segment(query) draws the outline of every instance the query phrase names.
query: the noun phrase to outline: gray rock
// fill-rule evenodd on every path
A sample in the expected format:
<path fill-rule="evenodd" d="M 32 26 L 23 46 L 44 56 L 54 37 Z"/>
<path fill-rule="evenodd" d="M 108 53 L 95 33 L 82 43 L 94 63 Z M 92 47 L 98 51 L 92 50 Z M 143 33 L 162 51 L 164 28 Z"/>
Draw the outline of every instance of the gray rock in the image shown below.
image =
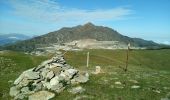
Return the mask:
<path fill-rule="evenodd" d="M 72 85 L 73 84 L 80 83 L 86 83 L 89 79 L 89 75 L 83 75 L 81 74 L 77 76 L 71 80 Z"/>
<path fill-rule="evenodd" d="M 55 75 L 59 75 L 63 69 L 60 67 L 55 67 L 51 68 L 51 71 L 53 71 Z"/>
<path fill-rule="evenodd" d="M 9 91 L 10 96 L 15 96 L 20 93 L 20 90 L 16 87 L 14 86 L 10 88 L 10 93 Z"/>
<path fill-rule="evenodd" d="M 62 83 L 58 83 L 60 84 L 54 85 L 52 86 L 51 89 L 52 90 L 58 93 L 62 92 L 65 88 Z"/>
<path fill-rule="evenodd" d="M 24 72 L 23 71 L 24 77 L 27 77 L 29 79 L 36 79 L 40 78 L 39 73 L 37 72 L 33 72 L 32 69 L 28 70 Z"/>
<path fill-rule="evenodd" d="M 58 67 L 63 67 L 65 65 L 58 63 L 52 63 L 53 66 Z M 52 68 L 52 67 L 51 66 L 51 68 Z"/>
<path fill-rule="evenodd" d="M 36 72 L 45 67 L 45 66 L 53 61 L 53 59 L 49 59 L 51 60 L 47 60 L 43 62 L 37 67 L 33 70 L 36 71 Z"/>
<path fill-rule="evenodd" d="M 73 88 L 68 90 L 68 92 L 72 93 L 73 94 L 81 93 L 85 91 L 85 89 L 80 86 L 76 87 Z"/>
<path fill-rule="evenodd" d="M 50 80 L 50 84 L 51 86 L 59 84 L 59 78 L 60 77 L 56 76 Z"/>
<path fill-rule="evenodd" d="M 50 90 L 55 92 L 58 93 L 62 92 L 65 88 L 66 86 L 71 84 L 71 81 L 73 81 L 77 83 L 84 83 L 88 81 L 89 80 L 89 76 L 88 73 L 83 74 L 79 74 L 78 70 L 75 69 L 71 66 L 67 64 L 62 56 L 56 56 L 51 59 L 44 62 L 42 64 L 35 68 L 24 71 L 14 82 L 15 87 L 11 87 L 10 91 L 10 95 L 16 97 L 13 99 L 26 99 L 29 95 L 29 100 L 47 100 L 54 97 L 55 95 L 56 94 L 46 91 L 41 91 L 44 90 Z M 71 89 L 70 90 L 73 94 L 80 93 L 81 93 L 86 90 L 79 86 Z"/>
<path fill-rule="evenodd" d="M 131 86 L 132 89 L 136 89 L 141 87 L 137 85 L 136 85 Z"/>
<path fill-rule="evenodd" d="M 15 85 L 19 84 L 23 79 L 24 77 L 22 73 L 14 82 Z"/>
<path fill-rule="evenodd" d="M 67 69 L 69 70 L 65 70 L 64 74 L 71 79 L 77 72 L 78 74 L 78 71 L 74 69 Z"/>
<path fill-rule="evenodd" d="M 51 79 L 54 75 L 53 71 L 51 71 L 47 73 L 46 77 L 47 79 Z"/>
<path fill-rule="evenodd" d="M 51 88 L 50 82 L 48 82 L 42 81 L 44 87 L 48 89 L 52 89 Z"/>
<path fill-rule="evenodd" d="M 42 89 L 43 84 L 41 82 L 32 86 L 36 86 L 35 87 L 34 91 L 38 91 Z"/>
<path fill-rule="evenodd" d="M 34 80 L 29 80 L 26 78 L 25 78 L 21 81 L 20 82 L 17 86 L 19 87 L 23 87 L 28 85 L 29 83 L 33 81 Z"/>
<path fill-rule="evenodd" d="M 17 96 L 15 96 L 14 100 L 23 100 L 26 96 L 23 94 L 22 93 L 18 94 Z"/>
<path fill-rule="evenodd" d="M 45 78 L 46 78 L 47 73 L 51 70 L 44 68 L 41 73 L 42 77 Z"/>
<path fill-rule="evenodd" d="M 54 93 L 46 91 L 40 91 L 38 92 L 37 92 L 29 96 L 28 100 L 48 100 L 54 97 L 56 95 Z"/>
<path fill-rule="evenodd" d="M 23 87 L 21 90 L 22 93 L 26 94 L 31 91 L 29 89 L 28 87 Z"/>

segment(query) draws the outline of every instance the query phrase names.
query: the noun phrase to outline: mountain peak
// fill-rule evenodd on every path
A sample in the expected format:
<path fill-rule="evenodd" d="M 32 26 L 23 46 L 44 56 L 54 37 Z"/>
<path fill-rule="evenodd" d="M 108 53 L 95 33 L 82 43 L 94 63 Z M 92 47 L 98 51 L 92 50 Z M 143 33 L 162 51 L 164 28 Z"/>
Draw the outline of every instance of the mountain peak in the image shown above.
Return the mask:
<path fill-rule="evenodd" d="M 95 26 L 93 23 L 89 22 L 85 24 L 83 25 L 85 26 Z"/>

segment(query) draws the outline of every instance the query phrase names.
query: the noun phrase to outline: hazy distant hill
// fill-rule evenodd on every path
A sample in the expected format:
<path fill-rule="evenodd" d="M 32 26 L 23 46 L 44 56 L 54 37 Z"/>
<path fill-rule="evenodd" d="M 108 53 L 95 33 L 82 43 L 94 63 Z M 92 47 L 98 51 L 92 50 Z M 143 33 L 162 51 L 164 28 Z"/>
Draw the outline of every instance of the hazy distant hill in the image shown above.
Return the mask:
<path fill-rule="evenodd" d="M 10 34 L 0 34 L 0 46 L 7 44 L 15 43 L 15 42 L 23 40 L 29 39 L 32 37 L 28 36 L 22 34 L 12 33 Z"/>
<path fill-rule="evenodd" d="M 22 41 L 12 45 L 6 46 L 5 49 L 19 50 L 22 51 L 30 51 L 34 50 L 38 47 L 42 47 L 50 45 L 52 43 L 61 43 L 70 42 L 75 40 L 86 39 L 95 39 L 99 41 L 118 41 L 126 44 L 131 43 L 132 46 L 141 47 L 156 47 L 159 45 L 151 41 L 147 41 L 139 38 L 132 38 L 125 36 L 121 35 L 120 33 L 113 29 L 106 27 L 100 26 L 96 26 L 91 23 L 88 23 L 84 25 L 80 25 L 73 27 L 69 28 L 67 27 L 61 28 L 61 29 L 57 31 L 51 32 L 47 34 L 33 38 L 29 40 Z"/>

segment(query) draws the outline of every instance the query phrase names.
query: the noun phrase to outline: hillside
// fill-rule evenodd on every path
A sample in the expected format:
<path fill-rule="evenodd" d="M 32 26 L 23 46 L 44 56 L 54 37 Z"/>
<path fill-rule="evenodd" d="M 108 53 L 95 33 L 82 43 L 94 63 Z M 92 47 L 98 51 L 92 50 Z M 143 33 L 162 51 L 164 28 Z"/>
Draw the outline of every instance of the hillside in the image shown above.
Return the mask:
<path fill-rule="evenodd" d="M 1 34 L 0 37 L 0 46 L 8 44 L 10 44 L 14 43 L 18 41 L 26 40 L 31 38 L 31 36 L 24 35 L 22 34 L 12 33 L 10 34 Z"/>
<path fill-rule="evenodd" d="M 124 67 L 126 58 L 126 50 L 85 50 L 83 51 L 70 51 L 65 54 L 65 58 L 68 63 L 78 69 L 85 71 L 91 72 L 95 71 L 95 66 L 101 66 L 102 73 L 95 75 L 90 73 L 90 80 L 85 85 L 84 83 L 82 87 L 86 89 L 83 93 L 77 94 L 73 94 L 69 93 L 66 88 L 62 93 L 56 95 L 56 97 L 52 100 L 72 100 L 79 97 L 84 100 L 143 100 L 168 100 L 170 97 L 170 76 L 169 78 L 170 72 L 170 50 L 134 50 L 130 52 L 129 61 L 128 71 L 126 73 L 118 66 Z M 12 85 L 15 79 L 24 71 L 28 69 L 38 65 L 45 60 L 50 58 L 54 55 L 42 56 L 33 56 L 22 53 L 15 52 L 11 51 L 0 52 L 0 79 L 4 81 L 0 81 L 0 95 L 0 99 L 4 100 L 8 100 L 13 99 L 9 95 L 9 89 Z M 90 51 L 90 60 L 88 69 L 86 66 L 86 53 Z M 133 86 L 140 86 L 136 88 Z"/>
<path fill-rule="evenodd" d="M 91 23 L 88 23 L 84 25 L 79 25 L 71 28 L 65 27 L 57 31 L 51 32 L 47 34 L 33 38 L 34 39 L 27 40 L 20 42 L 17 43 L 13 45 L 6 46 L 5 49 L 15 50 L 26 51 L 30 51 L 34 50 L 39 47 L 43 47 L 48 46 L 53 43 L 57 43 L 60 44 L 68 42 L 71 42 L 75 40 L 88 39 L 95 39 L 99 41 L 118 41 L 123 44 L 126 44 L 131 43 L 132 46 L 139 47 L 144 47 L 157 46 L 159 45 L 151 41 L 147 41 L 142 39 L 136 38 L 132 38 L 125 36 L 121 35 L 120 33 L 113 29 L 107 27 L 99 26 L 95 26 L 95 25 Z"/>

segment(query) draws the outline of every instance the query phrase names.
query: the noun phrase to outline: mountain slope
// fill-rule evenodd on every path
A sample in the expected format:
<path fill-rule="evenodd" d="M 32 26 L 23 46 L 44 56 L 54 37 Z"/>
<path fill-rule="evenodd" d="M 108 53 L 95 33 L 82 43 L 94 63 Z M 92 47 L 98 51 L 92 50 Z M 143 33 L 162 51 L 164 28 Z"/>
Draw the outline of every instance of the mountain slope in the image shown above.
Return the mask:
<path fill-rule="evenodd" d="M 159 45 L 151 41 L 147 41 L 142 39 L 136 38 L 132 38 L 125 36 L 122 35 L 116 31 L 110 28 L 101 26 L 96 26 L 91 23 L 88 23 L 84 25 L 81 25 L 69 28 L 67 27 L 65 27 L 57 31 L 51 32 L 47 34 L 33 38 L 34 39 L 27 40 L 20 42 L 17 43 L 13 45 L 6 46 L 5 49 L 19 50 L 24 51 L 30 51 L 34 50 L 39 47 L 42 47 L 50 45 L 52 43 L 61 43 L 70 42 L 75 40 L 86 39 L 95 39 L 99 41 L 118 41 L 125 44 L 131 43 L 132 46 L 141 47 L 157 46 Z"/>
<path fill-rule="evenodd" d="M 12 33 L 10 34 L 4 34 L 0 35 L 0 46 L 7 44 L 15 43 L 15 42 L 28 39 L 32 37 L 21 34 L 13 33 Z"/>

